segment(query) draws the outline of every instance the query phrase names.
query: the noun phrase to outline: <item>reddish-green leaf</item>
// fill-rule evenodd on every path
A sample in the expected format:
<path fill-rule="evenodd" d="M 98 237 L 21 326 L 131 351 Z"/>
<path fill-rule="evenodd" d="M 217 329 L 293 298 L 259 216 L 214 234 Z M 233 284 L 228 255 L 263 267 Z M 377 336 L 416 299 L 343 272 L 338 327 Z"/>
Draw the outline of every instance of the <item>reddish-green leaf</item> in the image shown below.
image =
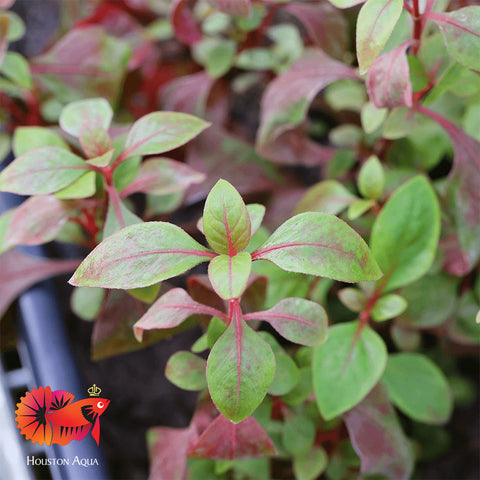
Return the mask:
<path fill-rule="evenodd" d="M 127 227 L 103 240 L 88 256 L 80 266 L 70 280 L 71 284 L 79 286 L 100 286 L 106 288 L 120 288 L 127 289 L 147 286 L 183 273 L 194 266 L 211 258 L 215 255 L 192 238 L 180 228 L 172 224 L 164 222 L 145 222 Z"/>
<path fill-rule="evenodd" d="M 108 101 L 102 98 L 89 99 L 73 102 L 64 107 L 61 113 L 59 120 L 60 127 L 66 132 L 75 137 L 79 137 L 83 129 L 92 130 L 98 127 L 108 130 L 113 116 L 113 111 Z"/>
<path fill-rule="evenodd" d="M 262 99 L 262 110 L 260 127 L 257 138 L 257 147 L 261 150 L 276 139 L 282 134 L 302 123 L 306 115 L 309 104 L 318 92 L 330 83 L 343 78 L 356 78 L 355 71 L 350 67 L 332 59 L 319 49 L 313 50 L 307 51 L 301 59 L 294 63 L 288 71 L 271 82 Z"/>
<path fill-rule="evenodd" d="M 208 458 L 218 460 L 230 460 L 243 458 L 262 457 L 274 455 L 276 453 L 275 448 L 272 442 L 265 431 L 253 417 L 249 417 L 237 424 L 233 423 L 221 415 L 214 420 L 202 434 L 196 443 L 189 449 L 189 458 Z"/>
<path fill-rule="evenodd" d="M 339 8 L 349 8 L 358 4 L 365 2 L 365 0 L 329 0 L 330 3 Z"/>
<path fill-rule="evenodd" d="M 209 356 L 207 364 L 207 379 L 211 397 L 217 407 L 223 415 L 233 422 L 238 423 L 250 416 L 264 398 L 273 380 L 275 373 L 275 362 L 274 355 L 269 345 L 245 323 L 243 319 L 237 314 L 225 332 L 215 344 Z"/>
<path fill-rule="evenodd" d="M 300 213 L 309 211 L 320 212 L 336 215 L 346 208 L 349 205 L 353 204 L 357 198 L 340 183 L 334 180 L 327 180 L 319 183 L 310 188 L 297 205 L 296 212 Z"/>
<path fill-rule="evenodd" d="M 0 190 L 21 194 L 36 195 L 52 193 L 62 189 L 73 182 L 85 173 L 87 166 L 85 162 L 81 158 L 65 149 L 54 146 L 47 146 L 34 149 L 19 157 L 0 173 Z"/>
<path fill-rule="evenodd" d="M 400 16 L 403 6 L 402 0 L 367 0 L 361 9 L 357 19 L 356 40 L 357 57 L 360 69 L 360 73 L 365 73 L 369 68 L 380 53 L 390 36 Z"/>
<path fill-rule="evenodd" d="M 397 189 L 382 209 L 374 224 L 370 241 L 372 250 L 385 276 L 384 290 L 390 290 L 407 284 L 417 279 L 427 272 L 434 259 L 440 232 L 440 213 L 438 201 L 434 191 L 427 180 L 421 176 L 417 176 Z"/>
<path fill-rule="evenodd" d="M 166 365 L 165 374 L 166 378 L 175 385 L 185 390 L 190 390 L 194 391 L 198 390 L 202 390 L 207 387 L 206 376 L 206 361 L 190 352 L 186 351 L 178 351 L 170 357 Z"/>
<path fill-rule="evenodd" d="M 222 298 L 226 300 L 240 297 L 246 288 L 251 270 L 251 255 L 246 252 L 242 252 L 231 257 L 227 255 L 220 255 L 211 260 L 209 264 L 208 271 L 209 279 L 217 294 Z"/>
<path fill-rule="evenodd" d="M 348 308 L 352 311 L 358 313 L 362 311 L 365 307 L 366 303 L 368 299 L 367 295 L 362 291 L 358 289 L 354 288 L 345 288 L 338 291 L 338 296 L 341 302 Z"/>
<path fill-rule="evenodd" d="M 138 341 L 142 340 L 143 330 L 175 328 L 190 316 L 196 314 L 206 314 L 212 316 L 218 316 L 224 318 L 224 314 L 212 308 L 194 301 L 187 293 L 186 291 L 180 288 L 174 288 L 159 298 L 140 319 L 134 324 L 134 332 Z"/>
<path fill-rule="evenodd" d="M 456 60 L 470 68 L 480 71 L 480 6 L 470 6 L 458 10 L 446 13 L 430 13 L 429 16 L 439 27 L 446 45 L 449 52 Z"/>
<path fill-rule="evenodd" d="M 250 0 L 208 0 L 208 3 L 214 8 L 220 11 L 236 17 L 245 18 L 250 16 L 251 12 L 251 4 Z"/>
<path fill-rule="evenodd" d="M 0 255 L 0 318 L 1 318 L 13 300 L 25 290 L 36 283 L 47 278 L 52 276 L 72 272 L 77 266 L 80 260 L 74 260 L 56 261 L 33 257 L 23 254 L 18 249 L 14 249 Z"/>
<path fill-rule="evenodd" d="M 356 282 L 362 280 L 375 280 L 381 277 L 381 272 L 365 242 L 354 230 L 341 220 L 331 215 L 317 212 L 310 212 L 297 215 L 289 219 L 277 229 L 263 245 L 252 254 L 252 259 L 257 260 L 261 259 L 270 260 L 284 270 L 332 278 L 346 282 Z"/>
<path fill-rule="evenodd" d="M 271 309 L 263 312 L 256 312 L 248 314 L 243 317 L 247 320 L 256 319 L 268 322 L 278 333 L 292 342 L 312 346 L 317 345 L 325 341 L 327 334 L 327 316 L 325 311 L 322 306 L 314 302 L 299 298 L 288 298 L 281 301 Z"/>
<path fill-rule="evenodd" d="M 246 248 L 250 240 L 251 234 L 251 224 L 249 215 L 246 207 L 240 195 L 234 187 L 228 182 L 224 180 L 219 180 L 212 189 L 206 200 L 203 219 L 203 226 L 207 240 L 213 249 L 218 252 L 232 256 Z"/>
<path fill-rule="evenodd" d="M 5 236 L 5 246 L 9 247 L 17 245 L 37 245 L 48 242 L 54 239 L 68 219 L 75 207 L 74 205 L 60 200 L 53 196 L 36 196 L 28 199 L 20 206 L 16 210 L 11 218 L 9 226 Z"/>
<path fill-rule="evenodd" d="M 386 369 L 382 379 L 394 404 L 405 414 L 417 421 L 426 423 L 439 424 L 445 423 L 451 415 L 453 406 L 452 397 L 447 380 L 441 370 L 426 356 L 415 353 L 400 353 L 389 356 Z"/>
<path fill-rule="evenodd" d="M 13 152 L 17 158 L 27 152 L 36 148 L 48 146 L 56 146 L 68 150 L 68 146 L 62 138 L 52 131 L 44 127 L 32 126 L 23 126 L 15 129 L 13 140 Z"/>
<path fill-rule="evenodd" d="M 166 158 L 152 158 L 142 163 L 140 166 L 134 181 L 125 188 L 122 192 L 122 196 L 126 196 L 136 192 L 141 192 L 156 195 L 165 195 L 180 192 L 182 192 L 192 184 L 199 183 L 203 181 L 205 177 L 202 173 L 197 172 L 183 163 Z"/>
<path fill-rule="evenodd" d="M 361 458 L 361 473 L 379 475 L 390 480 L 407 480 L 411 478 L 414 464 L 414 455 L 409 441 L 404 433 L 392 406 L 389 402 L 386 389 L 379 383 L 362 402 L 343 415 L 354 449 Z"/>
<path fill-rule="evenodd" d="M 327 341 L 315 349 L 313 364 L 313 376 L 314 388 L 320 412 L 325 420 L 330 420 L 352 408 L 361 401 L 379 380 L 385 368 L 387 357 L 386 347 L 380 336 L 367 326 L 363 328 L 358 338 L 355 338 L 359 322 L 351 322 L 335 325 L 330 328 Z"/>
<path fill-rule="evenodd" d="M 122 159 L 142 155 L 159 154 L 173 149 L 182 146 L 207 128 L 210 124 L 198 118 L 188 114 L 172 112 L 153 112 L 137 120 L 129 131 L 122 155 Z"/>
<path fill-rule="evenodd" d="M 410 74 L 406 51 L 410 43 L 408 40 L 393 50 L 378 57 L 373 63 L 369 69 L 366 84 L 369 97 L 372 103 L 378 108 L 391 108 L 401 106 L 412 106 L 412 85 L 410 79 Z"/>
<path fill-rule="evenodd" d="M 93 126 L 87 125 L 81 127 L 79 139 L 83 150 L 88 158 L 93 159 L 103 156 L 112 150 L 112 142 L 107 130 L 100 125 L 94 125 Z"/>
<path fill-rule="evenodd" d="M 103 239 L 104 239 L 124 228 L 133 225 L 143 222 L 140 218 L 128 209 L 120 199 L 115 189 L 109 189 L 108 209 L 103 231 Z"/>

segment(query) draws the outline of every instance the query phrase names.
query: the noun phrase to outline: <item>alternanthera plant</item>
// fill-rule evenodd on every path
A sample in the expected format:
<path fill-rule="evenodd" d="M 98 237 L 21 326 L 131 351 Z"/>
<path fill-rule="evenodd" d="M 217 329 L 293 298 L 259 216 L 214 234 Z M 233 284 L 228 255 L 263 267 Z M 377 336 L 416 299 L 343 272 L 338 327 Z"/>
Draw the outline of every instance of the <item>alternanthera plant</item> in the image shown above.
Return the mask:
<path fill-rule="evenodd" d="M 188 389 L 200 389 L 206 386 L 215 405 L 225 418 L 232 421 L 232 428 L 249 417 L 263 400 L 276 378 L 285 375 L 282 360 L 277 365 L 271 346 L 249 325 L 254 319 L 266 322 L 283 337 L 294 343 L 310 346 L 320 345 L 327 337 L 327 317 L 323 308 L 316 303 L 300 298 L 285 298 L 268 310 L 243 313 L 240 302 L 250 279 L 253 262 L 267 260 L 288 271 L 332 278 L 346 282 L 373 281 L 381 277 L 381 272 L 364 240 L 348 225 L 334 216 L 317 212 L 302 213 L 286 221 L 259 248 L 249 251 L 250 239 L 260 225 L 266 208 L 257 204 L 245 205 L 240 195 L 230 183 L 220 179 L 208 195 L 199 227 L 204 233 L 210 249 L 201 245 L 179 227 L 167 222 L 148 222 L 128 227 L 108 237 L 92 251 L 76 271 L 69 283 L 78 286 L 130 289 L 147 287 L 180 274 L 203 262 L 208 262 L 208 278 L 214 291 L 227 305 L 225 312 L 194 301 L 184 289 L 172 289 L 158 299 L 134 326 L 135 334 L 140 341 L 145 330 L 176 328 L 190 316 L 201 314 L 222 321 L 216 328 L 223 332 L 211 346 L 207 362 L 193 353 L 183 352 L 173 355 L 167 367 L 168 378 Z M 382 342 L 372 331 L 364 332 L 376 342 Z M 235 454 L 226 449 L 226 459 Z M 221 448 L 222 437 L 219 436 L 217 448 Z M 199 450 L 201 446 L 195 445 L 191 451 Z M 376 369 L 381 372 L 381 363 Z"/>

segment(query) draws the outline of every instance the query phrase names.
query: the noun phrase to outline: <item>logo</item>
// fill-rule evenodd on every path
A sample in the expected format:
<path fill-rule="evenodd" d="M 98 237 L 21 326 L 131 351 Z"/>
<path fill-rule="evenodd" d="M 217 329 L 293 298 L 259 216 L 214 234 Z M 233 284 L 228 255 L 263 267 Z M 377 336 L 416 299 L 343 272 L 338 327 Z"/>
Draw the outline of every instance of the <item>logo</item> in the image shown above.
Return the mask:
<path fill-rule="evenodd" d="M 58 390 L 52 392 L 49 386 L 31 390 L 24 395 L 17 404 L 15 420 L 20 431 L 26 439 L 36 443 L 49 445 L 54 444 L 65 445 L 74 440 L 82 440 L 90 431 L 98 446 L 100 434 L 100 427 L 99 418 L 109 405 L 110 400 L 99 397 L 101 390 L 95 384 L 87 390 L 92 397 L 73 402 L 74 395 L 66 391 Z"/>

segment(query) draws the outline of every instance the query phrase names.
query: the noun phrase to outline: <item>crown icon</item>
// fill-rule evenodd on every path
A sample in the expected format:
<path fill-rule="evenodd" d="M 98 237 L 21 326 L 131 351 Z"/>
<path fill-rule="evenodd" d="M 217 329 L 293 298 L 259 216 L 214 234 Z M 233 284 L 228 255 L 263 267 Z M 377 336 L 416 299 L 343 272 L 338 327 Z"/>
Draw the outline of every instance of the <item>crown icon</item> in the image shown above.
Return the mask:
<path fill-rule="evenodd" d="M 90 396 L 93 396 L 98 397 L 101 392 L 101 389 L 94 384 L 87 390 Z"/>

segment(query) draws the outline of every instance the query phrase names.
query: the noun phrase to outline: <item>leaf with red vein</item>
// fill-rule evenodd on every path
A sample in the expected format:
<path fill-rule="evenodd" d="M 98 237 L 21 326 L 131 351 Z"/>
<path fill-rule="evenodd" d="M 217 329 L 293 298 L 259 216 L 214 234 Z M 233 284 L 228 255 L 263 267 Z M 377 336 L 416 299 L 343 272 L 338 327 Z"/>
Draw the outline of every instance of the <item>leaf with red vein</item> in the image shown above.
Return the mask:
<path fill-rule="evenodd" d="M 220 255 L 210 261 L 208 271 L 209 279 L 217 294 L 226 301 L 234 298 L 239 298 L 243 293 L 246 287 L 251 270 L 251 257 L 249 253 L 245 252 L 241 252 L 234 256 Z"/>
<path fill-rule="evenodd" d="M 159 154 L 173 149 L 183 145 L 198 135 L 211 124 L 191 115 L 182 113 L 170 112 L 154 112 L 144 116 L 135 122 L 131 128 L 128 134 L 123 151 L 118 161 L 124 160 L 133 156 Z"/>
<path fill-rule="evenodd" d="M 170 21 L 174 29 L 176 37 L 184 43 L 191 46 L 202 40 L 202 35 L 197 25 L 193 15 L 193 7 L 196 1 L 190 0 L 174 0 L 171 7 L 170 16 Z"/>
<path fill-rule="evenodd" d="M 28 199 L 14 211 L 13 215 L 10 220 L 9 226 L 5 236 L 5 246 L 8 247 L 19 245 L 39 245 L 50 241 L 54 239 L 68 220 L 70 215 L 75 207 L 75 203 L 62 201 L 54 196 L 35 196 Z"/>
<path fill-rule="evenodd" d="M 183 163 L 166 158 L 152 158 L 142 163 L 140 166 L 134 181 L 127 186 L 121 193 L 122 197 L 129 195 L 135 192 L 149 193 L 155 195 L 166 195 L 181 192 L 185 190 L 192 184 L 202 182 L 205 177 L 202 173 L 197 172 Z"/>
<path fill-rule="evenodd" d="M 432 19 L 439 27 L 448 50 L 451 56 L 464 65 L 475 70 L 480 71 L 480 6 L 469 6 L 452 12 L 444 13 L 429 12 L 428 18 Z"/>
<path fill-rule="evenodd" d="M 0 173 L 0 190 L 25 195 L 37 195 L 53 193 L 62 189 L 72 183 L 85 173 L 88 167 L 83 159 L 65 149 L 54 146 L 47 146 L 34 149 L 17 158 Z"/>
<path fill-rule="evenodd" d="M 454 150 L 454 164 L 448 178 L 447 198 L 453 211 L 454 221 L 461 247 L 462 265 L 457 273 L 470 271 L 475 265 L 480 257 L 480 210 L 480 142 L 437 113 L 424 107 L 420 106 L 418 111 L 430 117 L 442 126 L 449 136 Z"/>
<path fill-rule="evenodd" d="M 414 455 L 409 441 L 403 432 L 394 410 L 389 400 L 385 387 L 379 383 L 363 401 L 347 412 L 343 416 L 353 447 L 361 459 L 361 473 L 384 476 L 391 480 L 408 480 L 412 474 L 414 462 Z"/>
<path fill-rule="evenodd" d="M 318 345 L 325 341 L 327 336 L 327 316 L 323 307 L 314 302 L 299 298 L 286 298 L 269 310 L 261 312 L 255 312 L 244 316 L 244 320 L 249 320 L 254 319 L 266 321 L 281 335 L 292 342 L 304 345 L 313 346 Z"/>
<path fill-rule="evenodd" d="M 243 458 L 262 457 L 270 456 L 276 453 L 273 443 L 265 431 L 253 417 L 249 417 L 236 425 L 221 415 L 214 420 L 202 434 L 198 440 L 189 450 L 188 454 L 190 458 L 206 458 L 218 460 L 230 460 Z"/>
<path fill-rule="evenodd" d="M 403 8 L 403 0 L 367 0 L 361 9 L 357 19 L 356 40 L 357 57 L 361 74 L 365 73 L 382 50 L 390 36 L 399 18 Z"/>
<path fill-rule="evenodd" d="M 139 320 L 134 324 L 134 332 L 138 341 L 142 340 L 143 330 L 160 329 L 167 329 L 176 327 L 186 320 L 190 316 L 194 314 L 206 314 L 212 316 L 226 317 L 223 313 L 213 308 L 196 302 L 188 295 L 186 291 L 180 288 L 175 288 L 159 298 Z"/>
<path fill-rule="evenodd" d="M 176 225 L 164 222 L 146 222 L 127 227 L 103 240 L 85 259 L 70 280 L 71 284 L 78 286 L 99 286 L 105 288 L 116 288 L 127 289 L 145 287 L 180 274 L 217 255 L 202 246 Z"/>
<path fill-rule="evenodd" d="M 366 83 L 367 91 L 370 99 L 376 108 L 392 108 L 400 106 L 412 106 L 412 87 L 410 79 L 409 65 L 406 54 L 406 50 L 411 42 L 407 41 L 402 44 L 393 50 L 378 57 L 369 68 Z"/>
<path fill-rule="evenodd" d="M 239 312 L 236 312 L 230 325 L 221 337 L 217 340 L 210 353 L 207 363 L 207 381 L 212 400 L 223 415 L 233 422 L 238 423 L 250 416 L 264 398 L 273 380 L 275 373 L 275 358 L 270 346 L 255 332 L 249 327 L 241 317 Z"/>
<path fill-rule="evenodd" d="M 344 78 L 357 78 L 354 69 L 331 58 L 319 49 L 312 49 L 306 51 L 302 58 L 293 64 L 289 70 L 274 80 L 267 89 L 262 99 L 261 108 L 261 122 L 257 139 L 257 147 L 260 151 L 283 133 L 301 124 L 305 118 L 309 104 L 320 90 L 335 81 Z"/>
<path fill-rule="evenodd" d="M 215 251 L 232 256 L 246 248 L 250 240 L 251 234 L 251 224 L 249 215 L 246 207 L 240 195 L 234 187 L 227 180 L 220 179 L 211 190 L 207 198 L 204 209 L 203 224 L 205 235 L 209 244 Z"/>
<path fill-rule="evenodd" d="M 252 253 L 252 260 L 270 260 L 282 269 L 294 272 L 311 274 L 335 279 L 346 282 L 355 282 L 363 280 L 377 280 L 382 274 L 370 250 L 361 237 L 350 227 L 346 223 L 334 216 L 318 212 L 308 212 L 294 216 L 281 225 L 259 249 Z"/>
<path fill-rule="evenodd" d="M 250 0 L 208 0 L 208 3 L 215 9 L 225 13 L 231 15 L 243 18 L 249 17 L 251 12 L 251 4 Z"/>
<path fill-rule="evenodd" d="M 81 260 L 67 260 L 63 261 L 49 260 L 29 256 L 22 253 L 18 250 L 14 249 L 0 255 L 0 319 L 9 306 L 22 292 L 36 283 L 52 276 L 72 272 L 78 265 Z"/>
<path fill-rule="evenodd" d="M 328 54 L 336 58 L 342 58 L 348 43 L 348 24 L 343 14 L 337 9 L 327 2 L 311 3 L 290 2 L 283 8 L 299 19 L 304 25 L 310 37 L 316 45 Z"/>

